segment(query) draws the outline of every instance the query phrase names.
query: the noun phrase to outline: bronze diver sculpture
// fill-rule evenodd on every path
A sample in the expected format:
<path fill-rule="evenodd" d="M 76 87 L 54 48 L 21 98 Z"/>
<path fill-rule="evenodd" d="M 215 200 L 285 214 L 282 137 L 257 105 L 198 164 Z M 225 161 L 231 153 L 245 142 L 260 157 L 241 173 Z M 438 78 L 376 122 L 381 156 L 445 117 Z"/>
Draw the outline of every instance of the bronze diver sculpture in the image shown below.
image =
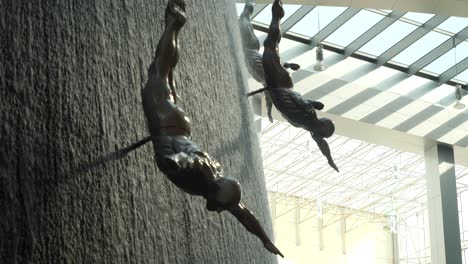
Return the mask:
<path fill-rule="evenodd" d="M 272 19 L 268 31 L 268 35 L 264 42 L 264 51 L 262 59 L 266 87 L 248 94 L 251 95 L 263 91 L 268 91 L 273 104 L 286 120 L 295 127 L 299 127 L 309 131 L 313 139 L 317 144 L 321 152 L 327 159 L 330 166 L 337 171 L 339 171 L 332 158 L 328 144 L 325 139 L 332 136 L 336 128 L 331 120 L 327 118 L 318 118 L 315 110 L 321 110 L 325 107 L 321 102 L 308 100 L 304 98 L 298 93 L 293 90 L 294 83 L 291 76 L 284 66 L 280 63 L 279 50 L 279 45 L 281 38 L 280 20 L 284 15 L 284 11 L 281 0 L 274 0 L 272 8 Z"/>
<path fill-rule="evenodd" d="M 253 12 L 254 7 L 253 0 L 247 0 L 245 4 L 244 9 L 240 16 L 238 21 L 241 39 L 244 55 L 244 59 L 247 66 L 248 71 L 256 81 L 260 83 L 264 86 L 266 85 L 262 60 L 262 54 L 259 53 L 260 47 L 260 43 L 254 32 L 253 27 L 251 23 L 251 16 Z M 273 122 L 272 113 L 271 115 L 272 107 L 272 103 L 270 95 L 268 91 L 264 91 L 267 110 L 267 114 L 270 122 Z M 300 65 L 293 63 L 285 63 L 282 65 L 286 68 L 289 68 L 293 70 L 298 70 L 300 67 Z"/>
<path fill-rule="evenodd" d="M 155 57 L 148 70 L 148 80 L 142 91 L 143 108 L 154 149 L 157 165 L 170 181 L 187 193 L 192 195 L 201 196 L 206 199 L 206 209 L 219 212 L 226 210 L 236 217 L 239 222 L 250 232 L 259 237 L 266 249 L 275 254 L 283 256 L 269 238 L 257 219 L 241 202 L 241 187 L 238 181 L 228 177 L 224 177 L 220 164 L 189 139 L 191 132 L 190 122 L 184 110 L 176 105 L 176 93 L 173 72 L 178 60 L 178 36 L 179 32 L 186 22 L 185 2 L 181 0 L 169 0 L 165 13 L 165 29 L 157 47 Z M 142 144 L 150 140 L 146 138 Z"/>

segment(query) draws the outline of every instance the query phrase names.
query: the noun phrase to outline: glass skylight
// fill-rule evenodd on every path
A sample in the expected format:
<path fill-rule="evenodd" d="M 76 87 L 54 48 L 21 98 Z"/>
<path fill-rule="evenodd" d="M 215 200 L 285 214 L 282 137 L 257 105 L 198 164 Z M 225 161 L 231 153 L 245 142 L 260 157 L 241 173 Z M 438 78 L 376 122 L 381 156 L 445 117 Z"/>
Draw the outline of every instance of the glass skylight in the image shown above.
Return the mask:
<path fill-rule="evenodd" d="M 438 75 L 444 72 L 454 65 L 455 65 L 456 62 L 459 62 L 467 57 L 468 57 L 468 43 L 466 42 L 461 42 L 456 48 L 456 61 L 455 58 L 455 49 L 452 49 L 434 61 L 423 69 L 424 70 L 432 72 L 438 74 Z"/>
<path fill-rule="evenodd" d="M 372 59 L 377 58 L 378 63 L 390 61 L 404 67 L 410 66 L 468 26 L 468 18 L 460 17 L 450 17 L 433 30 L 427 29 L 428 33 L 421 37 L 416 38 L 413 33 L 426 30 L 421 30 L 428 21 L 434 18 L 434 14 L 408 12 L 387 27 L 383 27 L 374 38 L 365 39 L 366 43 L 356 51 L 362 56 L 366 56 Z M 298 19 L 297 23 L 290 28 L 289 32 L 297 34 L 295 37 L 301 38 L 304 42 L 317 35 L 319 31 L 333 24 L 338 26 L 329 36 L 321 36 L 320 39 L 332 46 L 344 49 L 364 34 L 368 30 L 385 18 L 389 19 L 385 12 L 391 12 L 387 10 L 362 9 L 346 21 L 337 20 L 349 7 L 317 6 L 311 6 L 312 10 Z M 468 57 L 468 41 L 464 41 L 457 48 L 457 58 L 454 60 L 454 50 L 452 49 L 438 57 L 434 56 L 428 57 L 422 70 L 437 77 L 455 65 L 455 62 L 460 62 Z M 271 20 L 271 4 L 266 6 L 253 20 L 262 28 L 260 31 L 266 31 Z M 283 5 L 285 16 L 281 21 L 284 22 L 300 9 L 303 5 Z M 468 83 L 468 70 L 460 66 L 460 72 L 452 79 L 457 82 Z M 381 57 L 386 51 L 394 50 L 402 51 L 392 57 Z M 244 7 L 244 3 L 236 3 L 237 14 L 240 15 Z M 337 53 L 328 63 L 334 63 L 342 60 Z M 292 52 L 294 56 L 300 55 Z M 429 75 L 425 77 L 432 79 Z"/>
<path fill-rule="evenodd" d="M 430 32 L 423 37 L 404 50 L 392 59 L 392 60 L 402 64 L 409 65 L 413 63 L 422 57 L 435 48 L 443 42 L 450 38 L 448 36 L 440 33 L 434 32 Z"/>
<path fill-rule="evenodd" d="M 236 6 L 237 16 L 240 16 L 242 13 L 244 8 L 244 4 L 242 3 L 236 3 Z"/>
<path fill-rule="evenodd" d="M 332 34 L 324 40 L 327 42 L 338 45 L 344 47 L 348 46 L 349 44 L 382 19 L 385 17 L 381 15 L 373 12 L 362 10 L 353 17 Z"/>
<path fill-rule="evenodd" d="M 468 18 L 456 17 L 451 17 L 449 18 L 437 27 L 438 28 L 455 34 L 456 33 L 468 26 Z"/>
<path fill-rule="evenodd" d="M 420 13 L 412 12 L 408 12 L 402 17 L 404 18 L 415 21 L 419 23 L 423 24 L 433 17 L 435 15 L 433 14 Z"/>
<path fill-rule="evenodd" d="M 359 50 L 360 51 L 376 56 L 380 55 L 388 49 L 406 36 L 418 27 L 401 21 L 397 21 L 370 41 Z"/>
<path fill-rule="evenodd" d="M 454 79 L 459 80 L 463 82 L 468 83 L 468 69 L 465 70 L 456 76 Z"/>
<path fill-rule="evenodd" d="M 261 11 L 254 19 L 256 21 L 265 24 L 270 24 L 272 16 L 271 14 L 271 10 L 272 4 L 269 4 L 266 8 Z M 285 12 L 285 16 L 282 18 L 281 22 L 285 21 L 301 7 L 301 5 L 290 5 L 286 4 L 282 6 Z"/>
<path fill-rule="evenodd" d="M 289 30 L 292 32 L 307 36 L 310 38 L 317 34 L 318 30 L 318 14 L 320 11 L 320 28 L 322 29 L 328 25 L 332 21 L 347 9 L 346 7 L 339 7 L 321 6 L 315 8 L 295 25 Z"/>

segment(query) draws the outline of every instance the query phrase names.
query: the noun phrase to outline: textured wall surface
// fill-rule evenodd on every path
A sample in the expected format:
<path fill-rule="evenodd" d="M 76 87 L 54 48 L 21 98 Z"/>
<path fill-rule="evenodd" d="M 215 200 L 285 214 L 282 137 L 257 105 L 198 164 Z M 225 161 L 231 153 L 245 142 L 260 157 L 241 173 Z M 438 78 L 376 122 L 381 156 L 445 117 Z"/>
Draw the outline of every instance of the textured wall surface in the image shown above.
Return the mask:
<path fill-rule="evenodd" d="M 209 213 L 202 198 L 188 196 L 171 184 L 156 168 L 151 145 L 147 145 L 118 161 L 95 164 L 102 157 L 147 135 L 139 92 L 146 79 L 146 71 L 163 28 L 165 0 L 40 0 L 36 1 L 0 0 L 0 263 L 276 263 L 275 257 L 264 249 L 260 241 L 248 232 L 228 213 Z M 251 110 L 245 95 L 245 71 L 241 69 L 237 28 L 234 3 L 228 0 L 189 0 L 188 7 L 189 20 L 180 35 L 181 52 L 176 74 L 180 104 L 193 120 L 192 139 L 221 162 L 226 174 L 238 179 L 243 186 L 243 201 L 256 215 L 271 234 L 271 227 L 258 142 L 254 134 Z"/>

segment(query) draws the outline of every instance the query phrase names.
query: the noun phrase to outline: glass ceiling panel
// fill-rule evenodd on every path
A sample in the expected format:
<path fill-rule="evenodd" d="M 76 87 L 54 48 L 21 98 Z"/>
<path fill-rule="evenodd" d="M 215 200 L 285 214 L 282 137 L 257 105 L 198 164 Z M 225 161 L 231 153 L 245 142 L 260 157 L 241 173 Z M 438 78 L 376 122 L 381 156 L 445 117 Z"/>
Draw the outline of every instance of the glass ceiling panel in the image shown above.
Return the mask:
<path fill-rule="evenodd" d="M 365 10 L 361 10 L 360 12 L 353 17 L 328 37 L 324 40 L 327 42 L 338 45 L 344 47 L 348 46 L 349 44 L 382 19 L 384 18 L 384 16 L 376 13 Z"/>
<path fill-rule="evenodd" d="M 401 21 L 397 21 L 389 27 L 374 38 L 361 48 L 358 50 L 375 56 L 380 55 L 389 48 L 395 44 L 417 28 L 418 27 Z"/>
<path fill-rule="evenodd" d="M 468 69 L 466 69 L 466 70 L 462 72 L 457 76 L 454 79 L 462 81 L 468 83 Z"/>
<path fill-rule="evenodd" d="M 236 6 L 237 16 L 240 16 L 243 11 L 244 7 L 244 4 L 242 3 L 236 3 Z"/>
<path fill-rule="evenodd" d="M 272 16 L 271 15 L 271 10 L 272 4 L 269 4 L 266 8 L 261 11 L 253 20 L 264 24 L 270 24 Z M 281 22 L 282 22 L 286 21 L 289 17 L 301 7 L 301 5 L 290 5 L 286 4 L 282 6 L 285 12 L 285 16 L 282 18 Z"/>
<path fill-rule="evenodd" d="M 468 18 L 465 18 L 452 16 L 452 17 L 449 18 L 437 27 L 439 29 L 441 29 L 455 34 L 456 33 L 457 33 L 464 28 L 468 26 Z"/>
<path fill-rule="evenodd" d="M 448 36 L 440 33 L 434 32 L 430 32 L 423 37 L 404 50 L 392 59 L 392 60 L 402 64 L 409 65 L 413 63 L 422 57 L 435 48 L 443 42 L 450 38 Z"/>
<path fill-rule="evenodd" d="M 320 7 L 315 8 L 290 29 L 290 31 L 296 33 L 307 36 L 311 38 L 317 33 L 319 29 L 318 22 L 318 12 L 320 12 L 320 28 L 324 28 L 332 21 L 348 8 L 344 7 L 318 6 Z"/>
<path fill-rule="evenodd" d="M 433 14 L 422 13 L 412 12 L 408 12 L 402 17 L 404 18 L 415 21 L 419 23 L 423 24 L 433 17 L 435 15 Z"/>
<path fill-rule="evenodd" d="M 468 57 L 468 44 L 467 42 L 463 42 L 456 46 L 456 61 L 455 60 L 455 49 L 452 49 L 424 68 L 422 69 L 424 70 L 432 72 L 438 74 L 440 74 L 447 70 L 454 65 L 455 65 L 455 62 L 459 62 L 467 57 Z"/>

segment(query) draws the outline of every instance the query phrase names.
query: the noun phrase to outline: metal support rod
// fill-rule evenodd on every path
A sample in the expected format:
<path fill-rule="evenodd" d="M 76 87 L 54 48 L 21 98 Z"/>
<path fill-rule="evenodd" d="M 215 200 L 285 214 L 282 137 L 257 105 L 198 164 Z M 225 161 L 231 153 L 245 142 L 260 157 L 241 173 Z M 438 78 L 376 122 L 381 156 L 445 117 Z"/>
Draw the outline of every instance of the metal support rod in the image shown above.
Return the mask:
<path fill-rule="evenodd" d="M 260 89 L 247 93 L 247 96 L 251 96 L 256 94 L 259 93 L 264 92 L 264 91 L 269 89 L 269 87 L 265 87 Z"/>

